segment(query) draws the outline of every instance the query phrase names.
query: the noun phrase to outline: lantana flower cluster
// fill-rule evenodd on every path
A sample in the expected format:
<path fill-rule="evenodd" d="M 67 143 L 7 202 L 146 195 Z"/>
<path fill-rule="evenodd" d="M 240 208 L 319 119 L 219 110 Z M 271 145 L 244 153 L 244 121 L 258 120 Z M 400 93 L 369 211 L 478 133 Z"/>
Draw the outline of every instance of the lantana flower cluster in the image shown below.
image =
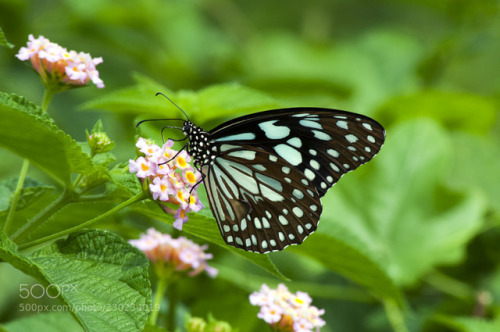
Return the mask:
<path fill-rule="evenodd" d="M 59 85 L 62 81 L 67 87 L 84 85 L 91 81 L 99 88 L 104 88 L 104 83 L 99 77 L 99 73 L 95 67 L 103 61 L 101 57 L 96 58 L 92 58 L 90 54 L 82 52 L 70 51 L 42 36 L 35 38 L 30 33 L 27 47 L 22 47 L 16 57 L 23 61 L 30 60 L 33 67 L 38 73 L 46 86 L 50 86 Z"/>
<path fill-rule="evenodd" d="M 270 289 L 267 285 L 263 284 L 260 291 L 250 294 L 250 303 L 261 307 L 257 316 L 271 325 L 274 331 L 287 332 L 307 332 L 318 331 L 325 323 L 319 316 L 324 314 L 324 310 L 311 305 L 312 300 L 308 294 L 299 291 L 293 295 L 284 284 L 279 284 L 277 289 Z"/>
<path fill-rule="evenodd" d="M 217 269 L 210 267 L 207 263 L 208 260 L 213 258 L 212 254 L 204 252 L 209 247 L 206 245 L 200 246 L 185 237 L 173 238 L 168 234 L 164 234 L 150 227 L 145 234 L 141 234 L 140 238 L 136 240 L 130 240 L 129 243 L 145 253 L 148 259 L 158 266 L 162 267 L 170 268 L 175 271 L 187 272 L 188 276 L 194 276 L 205 270 L 210 277 L 215 277 L 218 273 Z"/>
<path fill-rule="evenodd" d="M 198 212 L 204 207 L 198 197 L 196 189 L 192 188 L 201 180 L 201 174 L 190 165 L 191 158 L 184 150 L 180 152 L 172 149 L 174 142 L 170 139 L 161 147 L 143 138 L 139 138 L 136 146 L 143 155 L 137 159 L 129 161 L 129 168 L 130 172 L 135 174 L 142 182 L 146 181 L 153 198 L 162 202 L 171 203 L 180 207 L 175 210 L 161 203 L 162 208 L 168 213 L 173 214 L 175 219 L 173 226 L 178 229 L 181 230 L 184 223 L 188 220 L 187 213 L 192 212 Z"/>

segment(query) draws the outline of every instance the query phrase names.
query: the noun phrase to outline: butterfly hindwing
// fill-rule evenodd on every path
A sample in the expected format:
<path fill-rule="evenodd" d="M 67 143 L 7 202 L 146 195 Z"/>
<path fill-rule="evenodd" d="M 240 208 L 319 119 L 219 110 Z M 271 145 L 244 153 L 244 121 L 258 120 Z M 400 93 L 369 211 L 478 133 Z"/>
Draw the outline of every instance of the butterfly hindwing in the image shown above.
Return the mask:
<path fill-rule="evenodd" d="M 314 186 L 298 169 L 289 166 L 285 160 L 265 150 L 250 146 L 227 145 L 210 167 L 205 167 L 201 170 L 206 174 L 205 183 L 212 211 L 217 220 L 220 231 L 226 243 L 239 248 L 263 253 L 282 249 L 291 244 L 299 244 L 310 234 L 315 231 L 322 209 L 319 195 Z"/>

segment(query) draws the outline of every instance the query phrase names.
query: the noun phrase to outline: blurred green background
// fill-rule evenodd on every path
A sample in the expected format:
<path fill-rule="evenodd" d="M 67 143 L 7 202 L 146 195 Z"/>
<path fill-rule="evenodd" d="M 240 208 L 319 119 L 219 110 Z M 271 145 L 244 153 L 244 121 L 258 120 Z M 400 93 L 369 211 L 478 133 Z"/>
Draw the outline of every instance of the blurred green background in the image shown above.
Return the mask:
<path fill-rule="evenodd" d="M 147 77 L 172 90 L 198 90 L 217 84 L 236 83 L 260 91 L 270 105 L 327 107 L 347 110 L 372 116 L 388 129 L 387 143 L 373 162 L 341 180 L 322 201 L 326 205 L 319 231 L 346 235 L 346 242 L 356 243 L 373 257 L 404 292 L 407 300 L 406 324 L 411 331 L 476 331 L 476 321 L 462 320 L 447 321 L 443 317 L 466 317 L 495 318 L 500 308 L 500 124 L 498 120 L 500 84 L 500 2 L 492 0 L 391 0 L 231 1 L 227 0 L 47 1 L 0 0 L 0 26 L 15 49 L 0 49 L 0 90 L 20 94 L 39 105 L 44 88 L 34 73 L 13 55 L 27 42 L 28 34 L 42 35 L 67 48 L 86 52 L 105 61 L 97 67 L 107 88 L 101 90 L 94 87 L 74 90 L 55 96 L 49 111 L 60 127 L 78 140 L 85 140 L 85 131 L 101 118 L 110 137 L 117 142 L 116 152 L 119 162 L 134 158 L 135 111 L 105 112 L 98 108 L 83 109 L 80 105 L 136 84 L 137 77 Z M 350 282 L 293 252 L 271 255 L 283 273 L 314 297 L 314 304 L 327 310 L 325 331 L 389 331 L 390 327 L 382 305 L 364 294 L 359 295 Z M 216 318 L 227 320 L 242 331 L 259 331 L 263 325 L 256 320 L 257 309 L 247 303 L 247 292 L 223 280 L 189 280 L 182 291 L 187 310 L 200 317 L 212 312 Z M 194 121 L 207 128 L 241 113 L 202 114 L 203 105 L 192 105 L 186 111 Z M 2 179 L 17 175 L 22 159 L 3 148 L 0 152 Z M 0 292 L 0 323 L 18 316 L 10 307 L 18 298 L 14 285 L 9 292 Z M 20 273 L 0 266 L 1 284 L 19 283 Z M 32 177 L 44 177 L 34 168 L 29 171 Z M 231 256 L 226 256 L 226 264 L 232 265 Z"/>

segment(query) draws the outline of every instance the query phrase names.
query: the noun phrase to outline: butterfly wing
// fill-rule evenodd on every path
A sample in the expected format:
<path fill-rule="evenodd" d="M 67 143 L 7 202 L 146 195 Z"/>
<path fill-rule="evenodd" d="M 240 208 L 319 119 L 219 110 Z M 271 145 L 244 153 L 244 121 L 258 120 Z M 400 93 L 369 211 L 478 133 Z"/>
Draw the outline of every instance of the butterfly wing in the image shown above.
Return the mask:
<path fill-rule="evenodd" d="M 217 221 L 221 233 L 226 243 L 242 249 L 262 253 L 284 249 L 288 245 L 301 243 L 308 235 L 316 230 L 318 221 L 322 210 L 320 198 L 312 182 L 308 181 L 300 171 L 287 165 L 286 161 L 264 150 L 249 146 L 243 147 L 235 146 L 216 159 L 210 167 L 201 168 L 206 175 L 205 184 L 212 211 Z M 276 166 L 281 163 L 281 167 Z"/>
<path fill-rule="evenodd" d="M 263 112 L 238 118 L 225 123 L 209 132 L 211 150 L 216 156 L 213 164 L 202 167 L 211 208 L 223 237 L 227 244 L 243 249 L 264 253 L 269 251 L 280 250 L 291 244 L 299 244 L 310 234 L 315 231 L 322 209 L 320 199 L 343 175 L 372 159 L 379 151 L 385 139 L 385 132 L 382 126 L 372 119 L 358 114 L 335 110 L 314 108 L 291 108 Z"/>
<path fill-rule="evenodd" d="M 290 166 L 299 170 L 312 182 L 321 197 L 345 174 L 353 170 L 372 159 L 379 151 L 385 140 L 385 130 L 377 121 L 362 115 L 338 110 L 316 108 L 288 108 L 252 114 L 229 121 L 210 131 L 211 143 L 222 154 L 225 146 L 229 145 L 258 147 L 285 160 Z"/>

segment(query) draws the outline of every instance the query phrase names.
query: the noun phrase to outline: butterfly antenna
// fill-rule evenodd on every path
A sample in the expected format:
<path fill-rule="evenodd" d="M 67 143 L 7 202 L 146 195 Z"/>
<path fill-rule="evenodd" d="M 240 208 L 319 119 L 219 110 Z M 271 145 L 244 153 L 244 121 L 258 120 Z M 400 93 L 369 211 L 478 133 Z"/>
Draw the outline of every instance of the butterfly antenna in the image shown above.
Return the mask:
<path fill-rule="evenodd" d="M 156 96 L 161 95 L 167 99 L 168 100 L 182 112 L 185 116 L 188 121 L 190 121 L 189 117 L 187 115 L 183 110 L 182 108 L 181 108 L 175 103 L 167 96 L 164 94 L 160 92 L 158 92 L 157 91 Z"/>

